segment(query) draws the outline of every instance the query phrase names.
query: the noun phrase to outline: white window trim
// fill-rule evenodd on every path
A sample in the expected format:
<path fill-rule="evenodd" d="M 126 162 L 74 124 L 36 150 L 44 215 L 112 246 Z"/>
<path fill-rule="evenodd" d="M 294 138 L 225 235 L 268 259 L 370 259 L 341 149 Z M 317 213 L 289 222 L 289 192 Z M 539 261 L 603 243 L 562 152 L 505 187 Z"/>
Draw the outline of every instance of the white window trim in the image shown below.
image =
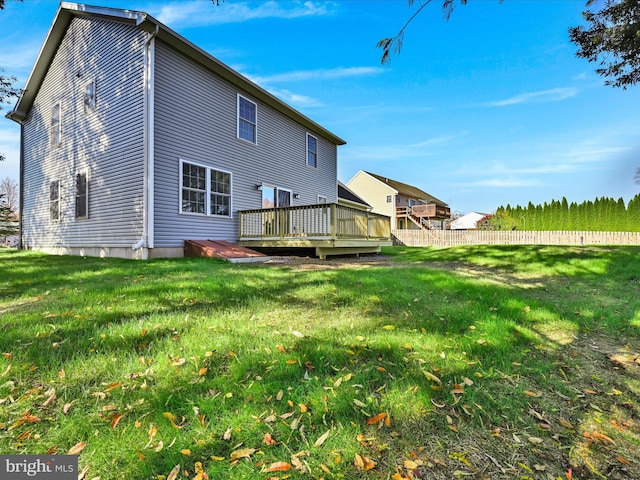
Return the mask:
<path fill-rule="evenodd" d="M 77 171 L 74 177 L 74 218 L 77 220 L 84 220 L 89 219 L 89 175 L 87 170 L 83 170 L 81 171 Z M 86 189 L 85 194 L 85 210 L 86 214 L 83 216 L 76 216 L 77 211 L 76 207 L 77 201 L 77 194 L 76 190 L 77 186 L 77 179 L 78 175 L 84 175 L 85 179 L 85 185 Z"/>
<path fill-rule="evenodd" d="M 50 138 L 50 145 L 53 147 L 57 147 L 61 145 L 62 140 L 61 136 L 62 114 L 62 102 L 57 102 L 52 106 L 51 113 Z M 54 125 L 54 110 L 58 107 L 58 121 L 56 125 Z M 57 143 L 55 140 L 57 135 Z M 55 134 L 53 133 L 55 129 Z"/>
<path fill-rule="evenodd" d="M 185 159 L 179 158 L 179 193 L 178 214 L 183 215 L 202 217 L 211 217 L 225 219 L 233 219 L 233 173 L 230 171 Z M 183 200 L 183 165 L 185 163 L 193 165 L 197 167 L 205 168 L 206 171 L 205 176 L 206 187 L 205 188 L 205 213 L 191 212 L 186 212 L 182 210 Z M 211 209 L 211 195 L 218 192 L 212 192 L 211 187 L 211 170 L 229 174 L 230 178 L 229 209 L 229 215 L 222 215 L 209 213 Z"/>
<path fill-rule="evenodd" d="M 317 198 L 317 203 L 320 204 L 326 204 L 328 203 L 328 199 L 327 197 L 322 195 L 318 195 Z M 324 201 L 320 200 L 323 199 Z"/>
<path fill-rule="evenodd" d="M 250 144 L 257 145 L 258 143 L 258 104 L 245 96 L 238 93 L 237 96 L 237 120 L 236 124 L 237 132 L 236 130 L 237 138 L 246 142 Z M 240 136 L 240 125 L 241 119 L 240 112 L 240 104 L 241 98 L 255 106 L 255 123 L 253 123 L 254 127 L 254 141 L 248 140 Z M 242 120 L 247 121 L 246 119 L 242 119 Z"/>
<path fill-rule="evenodd" d="M 305 162 L 306 166 L 314 169 L 318 169 L 318 164 L 319 156 L 318 152 L 319 146 L 318 138 L 315 136 L 307 132 L 306 135 L 306 141 Z M 309 138 L 314 138 L 316 142 L 315 161 L 315 165 L 309 165 L 309 154 L 310 153 L 309 146 Z"/>
<path fill-rule="evenodd" d="M 60 179 L 54 179 L 49 182 L 48 194 L 49 200 L 49 220 L 52 222 L 60 222 L 61 218 L 61 183 Z M 51 194 L 51 183 L 57 182 L 58 187 L 58 191 L 57 206 L 58 206 L 57 211 L 58 215 L 56 219 L 51 216 L 51 201 L 52 203 Z"/>

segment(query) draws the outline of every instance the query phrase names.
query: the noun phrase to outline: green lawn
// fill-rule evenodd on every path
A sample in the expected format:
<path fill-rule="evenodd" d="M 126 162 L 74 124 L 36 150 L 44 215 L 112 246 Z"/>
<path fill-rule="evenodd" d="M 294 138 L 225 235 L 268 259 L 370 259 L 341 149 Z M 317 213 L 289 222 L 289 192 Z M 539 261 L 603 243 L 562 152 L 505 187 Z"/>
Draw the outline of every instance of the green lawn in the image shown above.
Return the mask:
<path fill-rule="evenodd" d="M 232 264 L 206 259 L 173 259 L 146 261 L 50 256 L 0 248 L 0 454 L 78 452 L 85 479 L 297 479 L 410 478 L 535 479 L 640 478 L 640 247 L 594 247 L 480 246 L 443 249 L 394 247 L 385 250 L 380 263 L 328 261 L 316 268 L 297 264 Z"/>

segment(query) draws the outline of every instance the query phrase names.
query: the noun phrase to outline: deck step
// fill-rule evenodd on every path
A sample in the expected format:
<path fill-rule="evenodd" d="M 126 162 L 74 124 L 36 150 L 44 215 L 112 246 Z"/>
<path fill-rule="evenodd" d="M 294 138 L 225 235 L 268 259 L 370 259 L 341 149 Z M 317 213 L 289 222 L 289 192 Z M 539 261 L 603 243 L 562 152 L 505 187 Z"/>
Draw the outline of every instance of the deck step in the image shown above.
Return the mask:
<path fill-rule="evenodd" d="M 271 260 L 269 256 L 251 249 L 223 240 L 184 240 L 184 257 L 207 257 L 223 259 L 232 263 L 247 262 L 258 262 Z"/>

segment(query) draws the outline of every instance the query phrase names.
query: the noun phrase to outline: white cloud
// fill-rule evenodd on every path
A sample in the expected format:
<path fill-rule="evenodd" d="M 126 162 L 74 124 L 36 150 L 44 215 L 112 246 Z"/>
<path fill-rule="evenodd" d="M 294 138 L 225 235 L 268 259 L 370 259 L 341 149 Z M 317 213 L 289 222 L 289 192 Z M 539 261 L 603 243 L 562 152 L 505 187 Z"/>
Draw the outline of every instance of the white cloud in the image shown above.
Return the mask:
<path fill-rule="evenodd" d="M 325 105 L 318 100 L 311 97 L 295 93 L 285 89 L 267 88 L 268 91 L 285 102 L 299 108 L 310 107 L 320 107 Z"/>
<path fill-rule="evenodd" d="M 208 1 L 197 1 L 176 2 L 163 6 L 156 15 L 159 20 L 173 28 L 180 28 L 215 24 L 238 23 L 250 20 L 269 18 L 279 18 L 290 19 L 302 17 L 330 15 L 336 6 L 333 2 L 301 1 L 277 2 L 273 0 L 264 2 L 245 2 L 233 3 L 229 1 L 216 6 Z"/>
<path fill-rule="evenodd" d="M 272 75 L 254 77 L 252 80 L 259 84 L 277 82 L 305 81 L 311 79 L 318 80 L 338 79 L 359 76 L 366 76 L 377 75 L 385 71 L 380 67 L 372 67 L 361 66 L 357 67 L 341 67 L 330 69 L 304 70 L 272 74 Z"/>
<path fill-rule="evenodd" d="M 519 104 L 535 102 L 546 102 L 559 101 L 576 96 L 579 92 L 579 89 L 571 87 L 566 87 L 564 88 L 557 88 L 535 92 L 530 92 L 521 94 L 502 100 L 492 101 L 484 103 L 483 106 L 494 107 L 500 107 Z"/>
<path fill-rule="evenodd" d="M 479 187 L 502 188 L 540 187 L 544 186 L 548 186 L 548 182 L 543 182 L 536 178 L 521 178 L 513 176 L 509 176 L 507 177 L 491 178 L 478 180 L 469 182 L 455 183 L 455 185 L 463 187 Z"/>
<path fill-rule="evenodd" d="M 462 133 L 443 136 L 429 138 L 415 143 L 403 145 L 359 146 L 356 151 L 348 150 L 341 150 L 341 161 L 344 159 L 348 161 L 358 160 L 375 161 L 393 161 L 406 160 L 412 158 L 423 158 L 436 155 L 438 153 L 428 149 L 431 147 L 449 144 L 462 136 L 466 135 L 467 131 Z"/>

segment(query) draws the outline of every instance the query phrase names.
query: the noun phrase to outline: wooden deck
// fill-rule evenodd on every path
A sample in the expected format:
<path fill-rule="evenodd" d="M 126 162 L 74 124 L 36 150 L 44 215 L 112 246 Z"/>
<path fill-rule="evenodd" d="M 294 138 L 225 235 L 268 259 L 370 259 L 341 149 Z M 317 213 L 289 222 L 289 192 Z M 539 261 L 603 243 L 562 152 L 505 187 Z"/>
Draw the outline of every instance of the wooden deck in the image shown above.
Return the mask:
<path fill-rule="evenodd" d="M 434 204 L 424 204 L 420 205 L 415 205 L 412 207 L 396 207 L 396 217 L 415 217 L 420 218 L 443 219 L 447 219 L 451 216 L 449 207 L 445 207 Z"/>
<path fill-rule="evenodd" d="M 378 253 L 382 246 L 392 245 L 390 218 L 385 216 L 337 204 L 321 204 L 301 206 L 239 211 L 239 244 L 252 248 L 315 248 L 318 256 L 323 259 L 328 255 L 369 253 Z"/>

